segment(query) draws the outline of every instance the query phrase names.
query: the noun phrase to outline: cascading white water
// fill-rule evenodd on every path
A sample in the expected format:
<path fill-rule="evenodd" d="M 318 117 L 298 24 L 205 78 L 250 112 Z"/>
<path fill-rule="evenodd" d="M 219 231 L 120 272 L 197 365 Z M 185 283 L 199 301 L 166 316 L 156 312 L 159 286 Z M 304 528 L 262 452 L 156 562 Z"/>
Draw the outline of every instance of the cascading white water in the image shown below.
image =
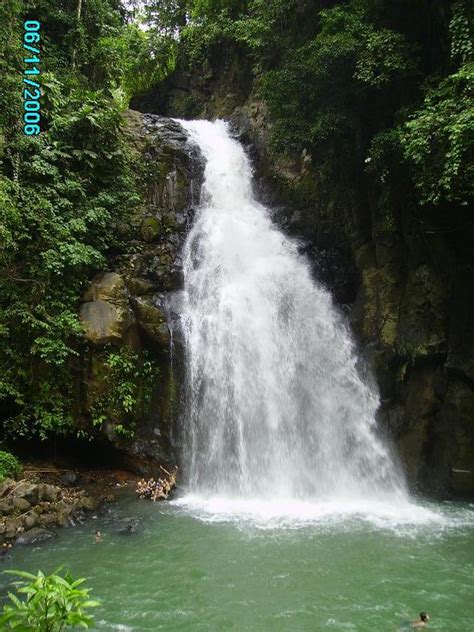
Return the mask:
<path fill-rule="evenodd" d="M 403 476 L 398 472 L 387 446 L 377 434 L 375 417 L 379 402 L 377 391 L 361 376 L 352 339 L 328 292 L 312 279 L 308 266 L 297 250 L 297 246 L 273 225 L 267 210 L 253 197 L 251 168 L 242 146 L 231 137 L 224 122 L 180 121 L 200 148 L 206 160 L 202 204 L 184 249 L 185 292 L 183 323 L 186 345 L 188 380 L 188 410 L 186 424 L 186 457 L 190 490 L 203 496 L 234 498 L 313 500 L 340 498 L 406 498 Z"/>

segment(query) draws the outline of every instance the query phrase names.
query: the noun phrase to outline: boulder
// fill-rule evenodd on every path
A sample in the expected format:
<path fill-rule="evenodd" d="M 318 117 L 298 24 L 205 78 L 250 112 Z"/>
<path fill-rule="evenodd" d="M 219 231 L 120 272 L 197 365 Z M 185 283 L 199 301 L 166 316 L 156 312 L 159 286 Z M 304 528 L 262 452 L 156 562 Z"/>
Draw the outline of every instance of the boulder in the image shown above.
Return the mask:
<path fill-rule="evenodd" d="M 70 470 L 65 472 L 61 475 L 61 482 L 65 485 L 69 487 L 72 487 L 76 485 L 78 481 L 78 477 L 75 471 Z"/>
<path fill-rule="evenodd" d="M 90 302 L 100 300 L 109 301 L 107 302 L 122 301 L 125 297 L 125 283 L 123 278 L 120 274 L 113 272 L 107 272 L 96 275 L 90 285 L 83 298 L 84 302 Z"/>
<path fill-rule="evenodd" d="M 23 523 L 25 530 L 29 530 L 33 528 L 38 524 L 39 516 L 37 512 L 35 511 L 30 511 L 25 517 L 24 515 Z"/>
<path fill-rule="evenodd" d="M 39 543 L 56 537 L 55 533 L 49 530 L 39 527 L 35 527 L 21 534 L 16 541 L 16 544 L 21 545 L 31 545 Z"/>
<path fill-rule="evenodd" d="M 147 217 L 142 220 L 140 228 L 140 234 L 142 239 L 147 242 L 153 242 L 157 241 L 161 234 L 161 228 L 159 220 L 155 217 L 151 216 L 152 217 Z"/>
<path fill-rule="evenodd" d="M 32 505 L 38 504 L 39 499 L 39 486 L 35 484 L 25 482 L 18 485 L 15 491 L 15 496 L 18 498 L 22 498 L 28 501 Z"/>
<path fill-rule="evenodd" d="M 120 342 L 122 339 L 126 330 L 130 324 L 130 316 L 126 305 L 117 305 L 100 299 L 85 303 L 81 306 L 79 316 L 84 329 L 86 339 L 91 342 L 98 345 L 114 342 Z"/>
<path fill-rule="evenodd" d="M 61 489 L 53 485 L 45 484 L 40 484 L 38 489 L 39 499 L 42 501 L 50 502 L 54 502 L 58 501 L 61 495 Z"/>
<path fill-rule="evenodd" d="M 55 511 L 55 520 L 57 525 L 62 527 L 66 527 L 70 525 L 71 518 L 76 507 L 67 503 L 63 501 L 56 506 Z"/>
<path fill-rule="evenodd" d="M 136 277 L 132 277 L 127 280 L 127 287 L 130 293 L 135 296 L 141 296 L 149 293 L 153 291 L 154 287 L 152 283 L 144 279 Z"/>
<path fill-rule="evenodd" d="M 29 502 L 24 498 L 19 497 L 15 497 L 12 499 L 12 503 L 16 511 L 20 512 L 24 512 L 28 510 L 31 506 Z"/>
<path fill-rule="evenodd" d="M 7 498 L 0 501 L 0 515 L 8 515 L 12 513 L 13 513 L 14 509 L 15 509 L 12 498 Z"/>
<path fill-rule="evenodd" d="M 13 480 L 8 478 L 0 482 L 0 498 L 2 498 L 8 494 L 16 485 L 17 483 Z"/>
<path fill-rule="evenodd" d="M 47 512 L 43 512 L 39 519 L 39 523 L 40 523 L 42 527 L 46 527 L 54 525 L 57 523 L 57 516 L 58 518 L 56 511 L 49 511 Z"/>
<path fill-rule="evenodd" d="M 141 297 L 135 299 L 133 303 L 137 320 L 139 324 L 151 338 L 160 344 L 160 346 L 167 347 L 169 343 L 169 339 L 170 335 L 166 317 L 163 313 L 157 306 L 153 304 L 152 300 Z"/>
<path fill-rule="evenodd" d="M 97 504 L 96 500 L 91 497 L 87 496 L 85 496 L 80 499 L 78 503 L 78 507 L 87 511 L 93 511 L 97 508 Z"/>
<path fill-rule="evenodd" d="M 0 531 L 3 540 L 10 540 L 15 538 L 23 529 L 20 523 L 17 518 L 11 516 L 6 518 L 1 526 Z"/>

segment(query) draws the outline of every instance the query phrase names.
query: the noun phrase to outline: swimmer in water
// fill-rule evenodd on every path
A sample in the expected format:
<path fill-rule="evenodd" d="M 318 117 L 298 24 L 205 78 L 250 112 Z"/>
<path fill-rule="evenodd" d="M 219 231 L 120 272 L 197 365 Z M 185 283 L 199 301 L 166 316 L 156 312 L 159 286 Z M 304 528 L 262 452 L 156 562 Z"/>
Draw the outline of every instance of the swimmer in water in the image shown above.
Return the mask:
<path fill-rule="evenodd" d="M 95 534 L 95 543 L 100 543 L 102 540 L 102 535 L 100 531 L 96 531 Z"/>
<path fill-rule="evenodd" d="M 429 620 L 429 616 L 427 612 L 423 611 L 420 614 L 418 619 L 414 621 L 411 625 L 412 628 L 426 628 Z"/>

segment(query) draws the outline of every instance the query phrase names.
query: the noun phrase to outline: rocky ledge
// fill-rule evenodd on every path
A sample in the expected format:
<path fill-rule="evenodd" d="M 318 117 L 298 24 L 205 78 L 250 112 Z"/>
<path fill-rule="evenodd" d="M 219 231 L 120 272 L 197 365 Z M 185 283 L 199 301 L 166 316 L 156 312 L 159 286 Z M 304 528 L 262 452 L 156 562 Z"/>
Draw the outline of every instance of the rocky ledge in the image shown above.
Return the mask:
<path fill-rule="evenodd" d="M 69 489 L 46 483 L 37 483 L 26 480 L 17 481 L 10 479 L 5 479 L 0 485 L 0 549 L 4 552 L 16 544 L 22 545 L 39 543 L 56 536 L 53 527 L 68 527 L 84 521 L 88 512 L 94 511 L 98 505 L 98 501 L 81 489 Z"/>

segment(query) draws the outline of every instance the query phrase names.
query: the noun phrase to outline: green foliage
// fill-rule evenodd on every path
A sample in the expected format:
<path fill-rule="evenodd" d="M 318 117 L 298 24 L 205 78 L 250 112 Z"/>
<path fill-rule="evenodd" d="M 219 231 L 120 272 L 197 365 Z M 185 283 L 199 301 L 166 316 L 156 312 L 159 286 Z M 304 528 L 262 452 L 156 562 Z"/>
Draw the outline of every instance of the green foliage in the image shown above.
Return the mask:
<path fill-rule="evenodd" d="M 69 628 L 91 628 L 94 618 L 86 612 L 90 609 L 96 607 L 100 603 L 89 599 L 90 589 L 81 587 L 86 580 L 82 578 L 74 580 L 70 574 L 60 575 L 58 571 L 46 577 L 40 570 L 36 575 L 19 571 L 5 571 L 22 578 L 14 583 L 17 594 L 9 593 L 10 603 L 4 606 L 0 619 L 0 625 L 3 630 L 13 629 L 38 632 L 61 632 Z"/>
<path fill-rule="evenodd" d="M 0 408 L 5 430 L 9 434 L 46 436 L 54 432 L 68 432 L 72 427 L 72 402 L 75 360 L 80 352 L 82 337 L 77 315 L 77 306 L 87 280 L 103 265 L 107 252 L 118 247 L 115 226 L 123 218 L 130 216 L 139 200 L 130 154 L 122 137 L 120 105 L 112 95 L 127 71 L 114 72 L 117 57 L 104 54 L 104 37 L 126 30 L 116 0 L 96 0 L 84 3 L 80 23 L 77 27 L 74 11 L 59 7 L 52 1 L 42 0 L 35 5 L 35 15 L 43 22 L 44 44 L 44 61 L 42 78 L 45 130 L 39 137 L 25 137 L 20 129 L 17 97 L 8 97 L 0 114 L 0 138 L 3 142 L 0 158 L 0 267 Z M 3 10 L 9 25 L 15 21 L 21 26 L 23 13 L 30 5 L 14 0 L 8 0 Z M 11 52 L 5 65 L 7 79 L 1 78 L 11 94 L 19 73 L 18 55 Z M 15 45 L 21 51 L 19 37 Z"/>
<path fill-rule="evenodd" d="M 77 316 L 77 303 L 86 279 L 103 264 L 105 254 L 115 243 L 113 226 L 124 213 L 130 213 L 137 200 L 128 158 L 119 131 L 120 118 L 117 107 L 103 93 L 78 90 L 65 95 L 53 77 L 47 76 L 44 83 L 49 89 L 44 109 L 51 122 L 49 132 L 33 139 L 19 137 L 10 145 L 18 160 L 17 180 L 1 178 L 2 190 L 6 202 L 0 212 L 0 232 L 6 236 L 0 279 L 0 335 L 3 351 L 0 361 L 2 368 L 2 394 L 13 406 L 9 429 L 22 434 L 54 427 L 65 429 L 70 422 L 68 410 L 70 390 L 70 362 L 76 355 L 81 332 Z"/>
<path fill-rule="evenodd" d="M 454 60 L 464 63 L 472 60 L 474 51 L 473 14 L 472 4 L 464 1 L 459 1 L 454 4 L 450 24 L 451 46 L 451 55 Z"/>
<path fill-rule="evenodd" d="M 364 169 L 364 161 L 369 155 L 367 171 L 387 182 L 388 172 L 408 175 L 401 166 L 405 160 L 410 166 L 413 182 L 421 203 L 447 203 L 467 205 L 472 197 L 473 166 L 472 160 L 473 120 L 472 96 L 473 16 L 472 4 L 462 0 L 453 3 L 447 16 L 440 6 L 428 12 L 421 6 L 407 6 L 402 14 L 384 0 L 338 2 L 316 3 L 250 0 L 245 3 L 229 4 L 207 1 L 189 3 L 191 19 L 180 29 L 181 49 L 190 66 L 203 62 L 230 42 L 238 43 L 257 64 L 258 73 L 261 77 L 261 92 L 272 114 L 274 147 L 277 153 L 295 154 L 306 148 L 318 158 L 318 173 L 333 181 L 343 171 L 346 178 L 358 178 Z M 422 83 L 426 66 L 438 62 L 438 72 Z M 443 45 L 443 36 L 450 44 L 451 62 Z M 437 48 L 433 48 L 433 37 L 438 37 Z M 452 70 L 453 62 L 461 66 Z"/>
<path fill-rule="evenodd" d="M 108 421 L 113 421 L 115 432 L 129 437 L 133 436 L 136 416 L 141 416 L 150 403 L 154 386 L 158 375 L 158 369 L 146 352 L 141 356 L 126 348 L 119 351 L 110 350 L 104 361 L 104 373 L 101 386 L 97 395 L 96 400 L 92 406 L 93 420 L 94 425 L 99 426 Z"/>
<path fill-rule="evenodd" d="M 357 60 L 354 78 L 370 86 L 379 88 L 389 84 L 395 77 L 406 76 L 415 70 L 411 51 L 402 35 L 386 29 L 377 30 L 372 27 L 366 27 L 363 32 L 363 44 L 357 52 Z"/>
<path fill-rule="evenodd" d="M 472 48 L 472 13 L 464 3 L 459 2 L 454 5 L 450 23 L 451 57 L 464 63 L 443 79 L 438 76 L 431 77 L 425 81 L 423 99 L 415 108 L 402 110 L 398 114 L 401 121 L 396 127 L 377 135 L 372 143 L 369 159 L 371 170 L 383 179 L 396 168 L 396 161 L 405 163 L 409 166 L 418 200 L 420 204 L 466 206 L 471 202 L 474 192 L 473 188 L 474 166 L 472 156 L 472 149 L 474 138 L 474 108 L 472 104 L 474 89 L 474 68 Z"/>
<path fill-rule="evenodd" d="M 180 29 L 187 24 L 189 4 L 188 0 L 150 0 L 144 4 L 144 19 L 147 25 L 153 30 L 162 34 L 167 37 L 172 37 L 178 34 Z"/>
<path fill-rule="evenodd" d="M 247 2 L 244 0 L 195 0 L 189 4 L 193 16 L 198 18 L 203 17 L 205 18 L 214 17 L 224 11 L 228 11 L 230 15 L 235 17 L 246 8 Z"/>
<path fill-rule="evenodd" d="M 467 205 L 472 199 L 473 74 L 472 3 L 462 0 L 451 3 L 392 3 L 387 0 L 150 0 L 133 13 L 118 0 L 88 0 L 81 3 L 49 0 L 5 0 L 0 8 L 0 259 L 0 415 L 6 433 L 43 436 L 71 430 L 74 377 L 79 357 L 85 350 L 76 311 L 86 282 L 103 264 L 108 255 L 121 250 L 115 227 L 132 214 L 139 199 L 131 159 L 121 133 L 121 113 L 133 95 L 145 93 L 179 67 L 193 70 L 221 59 L 223 49 L 238 50 L 253 69 L 273 122 L 273 147 L 277 153 L 298 155 L 304 148 L 310 151 L 317 176 L 333 184 L 343 179 L 359 186 L 364 174 L 386 187 L 400 188 L 396 178 L 410 178 L 421 204 Z M 95 423 L 113 420 L 118 432 L 132 432 L 134 420 L 151 392 L 151 372 L 135 358 L 109 352 L 104 400 L 96 404 Z M 21 23 L 31 12 L 43 23 L 43 87 L 44 133 L 38 138 L 25 138 L 21 132 Z M 135 385 L 143 379 L 142 391 Z"/>
<path fill-rule="evenodd" d="M 171 73 L 175 66 L 176 58 L 176 43 L 172 37 L 164 37 L 155 31 L 144 31 L 135 25 L 131 23 L 119 39 L 111 38 L 103 41 L 104 49 L 108 54 L 111 48 L 119 48 L 121 55 L 121 85 L 118 89 L 123 91 L 126 104 L 132 96 L 146 93 Z"/>
<path fill-rule="evenodd" d="M 275 119 L 274 138 L 277 151 L 300 151 L 307 146 L 317 155 L 324 156 L 324 164 L 330 174 L 338 169 L 342 160 L 349 171 L 353 162 L 358 169 L 366 152 L 368 127 L 373 127 L 385 114 L 386 102 L 394 99 L 400 80 L 413 74 L 415 68 L 413 48 L 402 35 L 386 28 L 378 29 L 372 24 L 363 4 L 355 1 L 319 12 L 319 28 L 317 33 L 301 46 L 287 51 L 282 65 L 263 76 L 263 94 Z"/>
<path fill-rule="evenodd" d="M 294 19 L 298 0 L 247 0 L 179 0 L 171 3 L 166 0 L 155 0 L 146 6 L 148 23 L 160 32 L 172 33 L 178 42 L 181 63 L 191 68 L 204 62 L 216 51 L 217 53 L 230 42 L 237 43 L 249 53 L 258 68 L 262 61 L 273 54 L 272 50 L 283 32 L 282 27 L 283 23 Z"/>
<path fill-rule="evenodd" d="M 441 6 L 427 12 L 422 6 L 407 5 L 401 13 L 385 0 L 352 0 L 345 2 L 315 3 L 273 0 L 225 3 L 209 0 L 188 2 L 190 19 L 180 28 L 181 50 L 191 66 L 202 63 L 230 42 L 239 44 L 254 61 L 261 76 L 261 92 L 272 114 L 274 147 L 277 153 L 299 153 L 306 147 L 318 160 L 318 173 L 332 180 L 342 172 L 355 179 L 364 169 L 364 161 L 369 154 L 368 171 L 386 182 L 389 173 L 399 173 L 403 160 L 410 164 L 413 181 L 421 203 L 438 203 L 468 204 L 472 195 L 473 168 L 472 163 L 473 119 L 472 97 L 473 15 L 472 3 L 461 0 L 453 3 L 447 16 Z M 426 66 L 435 59 L 444 62 L 436 74 L 421 84 Z M 447 59 L 449 52 L 443 48 L 443 36 L 450 44 L 451 61 Z M 433 49 L 433 37 L 438 37 L 437 49 Z M 446 68 L 451 66 L 451 74 L 446 77 Z M 461 65 L 453 70 L 452 62 Z"/>
<path fill-rule="evenodd" d="M 20 474 L 21 468 L 20 462 L 18 460 L 15 456 L 8 452 L 2 451 L 0 449 L 0 482 L 6 478 L 14 478 Z"/>
<path fill-rule="evenodd" d="M 18 44 L 21 37 L 21 21 L 17 19 L 21 8 L 21 0 L 8 0 L 0 4 L 0 36 L 1 40 L 0 59 L 0 110 L 2 118 L 5 122 L 5 127 L 0 129 L 0 161 L 4 152 L 9 150 L 5 142 L 19 125 L 19 119 L 21 103 L 21 76 L 19 72 L 22 56 L 21 48 Z"/>
<path fill-rule="evenodd" d="M 474 194 L 474 165 L 472 159 L 472 149 L 474 141 L 474 108 L 472 101 L 474 90 L 474 63 L 468 63 L 444 80 L 434 89 L 428 91 L 422 107 L 412 114 L 399 133 L 405 157 L 413 167 L 416 185 L 421 202 L 437 204 L 444 201 L 454 202 L 467 205 Z"/>

